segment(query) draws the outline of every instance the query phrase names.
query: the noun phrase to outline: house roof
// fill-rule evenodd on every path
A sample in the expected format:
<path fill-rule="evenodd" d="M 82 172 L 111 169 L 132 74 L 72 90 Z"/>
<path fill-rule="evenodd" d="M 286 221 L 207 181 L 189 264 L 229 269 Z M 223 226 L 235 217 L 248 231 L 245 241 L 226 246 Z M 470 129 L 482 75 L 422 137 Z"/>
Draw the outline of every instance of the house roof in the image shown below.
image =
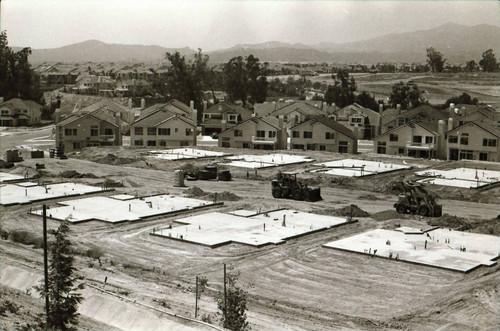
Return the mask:
<path fill-rule="evenodd" d="M 435 121 L 436 125 L 435 124 L 435 129 L 431 121 L 424 121 L 422 122 L 415 122 L 403 124 L 395 127 L 381 134 L 374 137 L 373 140 L 377 139 L 381 137 L 391 133 L 404 127 L 408 127 L 412 128 L 416 126 L 419 126 L 430 133 L 434 135 L 438 135 L 437 134 L 438 121 Z"/>
<path fill-rule="evenodd" d="M 160 111 L 163 111 L 170 115 L 174 115 L 176 114 L 191 117 L 193 110 L 179 101 L 174 99 L 166 103 L 162 104 L 156 104 L 149 107 L 140 112 L 141 114 L 138 119 L 135 120 L 133 124 L 137 123 Z"/>
<path fill-rule="evenodd" d="M 252 112 L 252 111 L 239 105 L 236 105 L 226 101 L 222 102 L 214 105 L 207 109 L 204 113 L 215 114 L 223 114 L 229 112 L 243 114 L 241 113 L 246 113 L 251 116 Z"/>
<path fill-rule="evenodd" d="M 295 128 L 305 124 L 317 122 L 321 123 L 331 129 L 340 133 L 353 140 L 356 140 L 356 137 L 352 131 L 346 127 L 340 124 L 336 121 L 332 119 L 325 116 L 316 116 L 304 122 L 298 124 L 290 128 L 291 131 Z"/>
<path fill-rule="evenodd" d="M 445 112 L 428 105 L 423 105 L 403 112 L 396 117 L 401 118 L 412 119 L 416 117 L 420 119 L 427 119 L 431 120 L 432 119 L 437 120 L 442 119 L 446 119 L 450 117 L 455 117 L 451 116 Z"/>
<path fill-rule="evenodd" d="M 42 106 L 34 101 L 30 100 L 23 100 L 19 98 L 14 98 L 6 101 L 0 104 L 0 107 L 5 107 L 11 109 L 9 110 L 21 111 L 26 110 L 30 111 L 39 110 L 43 107 Z"/>
<path fill-rule="evenodd" d="M 63 126 L 63 127 L 81 119 L 87 116 L 90 116 L 96 118 L 97 120 L 106 122 L 116 127 L 118 126 L 115 121 L 115 117 L 106 113 L 102 112 L 99 112 L 100 109 L 98 109 L 92 112 L 79 115 L 72 115 L 56 123 L 59 126 Z"/>
<path fill-rule="evenodd" d="M 278 130 L 279 130 L 279 121 L 276 117 L 272 116 L 266 116 L 264 117 L 253 117 L 240 123 L 225 130 L 221 132 L 221 134 L 228 131 L 237 129 L 241 126 L 250 121 L 252 121 L 256 124 L 259 120 L 273 127 Z"/>
<path fill-rule="evenodd" d="M 336 115 L 337 114 L 341 112 L 349 112 L 350 115 L 347 116 L 349 116 L 356 113 L 357 114 L 361 114 L 365 116 L 368 114 L 376 116 L 380 116 L 381 115 L 377 112 L 369 108 L 364 107 L 356 103 L 352 104 L 344 107 L 336 111 Z"/>
<path fill-rule="evenodd" d="M 500 128 L 492 125 L 489 123 L 485 121 L 481 120 L 475 120 L 471 121 L 468 121 L 457 127 L 451 130 L 446 131 L 445 133 L 447 133 L 459 130 L 462 127 L 471 123 L 492 134 L 499 138 L 500 138 Z"/>
<path fill-rule="evenodd" d="M 155 125 L 156 126 L 158 126 L 162 124 L 171 120 L 178 119 L 183 121 L 189 125 L 195 127 L 196 127 L 195 123 L 191 119 L 184 117 L 186 116 L 181 116 L 177 114 L 174 115 L 162 121 Z"/>
<path fill-rule="evenodd" d="M 272 112 L 271 111 L 271 115 L 276 116 L 289 113 L 289 112 L 296 111 L 308 116 L 314 116 L 323 114 L 322 110 L 308 103 L 304 102 L 294 102 L 286 105 L 282 107 L 278 108 Z"/>

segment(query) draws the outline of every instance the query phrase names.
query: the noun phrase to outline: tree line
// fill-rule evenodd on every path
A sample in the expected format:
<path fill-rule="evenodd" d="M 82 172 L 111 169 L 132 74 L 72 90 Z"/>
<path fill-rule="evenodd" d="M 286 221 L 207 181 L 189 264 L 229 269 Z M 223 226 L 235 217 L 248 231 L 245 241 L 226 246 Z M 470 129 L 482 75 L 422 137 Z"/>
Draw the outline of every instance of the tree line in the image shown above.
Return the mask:
<path fill-rule="evenodd" d="M 482 53 L 482 57 L 477 64 L 474 60 L 466 61 L 465 70 L 470 72 L 477 71 L 480 69 L 486 72 L 494 72 L 500 70 L 499 64 L 496 59 L 495 55 L 492 49 L 489 49 Z M 432 47 L 426 49 L 427 55 L 427 63 L 429 67 L 432 72 L 443 72 L 445 68 L 445 64 L 446 60 L 443 54 Z"/>

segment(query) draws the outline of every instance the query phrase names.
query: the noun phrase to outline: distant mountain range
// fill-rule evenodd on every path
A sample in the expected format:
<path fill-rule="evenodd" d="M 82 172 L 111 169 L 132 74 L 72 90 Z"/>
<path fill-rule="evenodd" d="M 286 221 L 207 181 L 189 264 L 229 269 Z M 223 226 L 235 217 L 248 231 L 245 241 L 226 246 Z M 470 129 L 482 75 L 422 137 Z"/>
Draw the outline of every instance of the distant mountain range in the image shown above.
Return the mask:
<path fill-rule="evenodd" d="M 443 54 L 449 63 L 462 63 L 474 59 L 477 63 L 483 52 L 492 48 L 499 59 L 500 55 L 500 27 L 491 25 L 466 26 L 453 23 L 448 23 L 432 29 L 401 33 L 394 33 L 366 40 L 346 43 L 338 43 L 324 42 L 312 45 L 300 44 L 292 44 L 276 41 L 272 41 L 256 44 L 239 44 L 231 48 L 207 52 L 212 63 L 224 63 L 236 56 L 247 56 L 252 54 L 262 61 L 359 63 L 370 64 L 380 62 L 426 62 L 426 49 L 431 46 Z M 90 40 L 84 42 L 53 49 L 33 49 L 30 58 L 31 63 L 54 62 L 117 62 L 121 61 L 136 62 L 153 62 L 163 60 L 166 52 L 172 52 L 177 50 L 183 55 L 190 55 L 196 52 L 190 48 L 167 48 L 155 45 L 135 45 L 109 44 L 95 40 Z"/>

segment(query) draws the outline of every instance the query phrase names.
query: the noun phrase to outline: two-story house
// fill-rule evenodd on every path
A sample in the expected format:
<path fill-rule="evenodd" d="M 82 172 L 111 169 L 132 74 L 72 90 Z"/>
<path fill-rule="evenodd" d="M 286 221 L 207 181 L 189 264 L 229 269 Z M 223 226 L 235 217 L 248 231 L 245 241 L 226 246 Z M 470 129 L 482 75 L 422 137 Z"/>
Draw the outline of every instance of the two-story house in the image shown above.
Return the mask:
<path fill-rule="evenodd" d="M 208 135 L 217 134 L 227 129 L 251 118 L 252 116 L 252 111 L 239 105 L 236 105 L 226 101 L 225 101 L 204 110 L 201 124 L 204 135 Z"/>
<path fill-rule="evenodd" d="M 287 134 L 283 118 L 278 119 L 272 116 L 267 116 L 265 117 L 253 117 L 222 132 L 218 136 L 218 146 L 221 147 L 244 148 L 255 149 L 271 149 L 275 150 L 280 149 L 286 149 L 287 145 Z"/>
<path fill-rule="evenodd" d="M 463 159 L 472 160 L 491 161 L 500 162 L 500 128 L 492 124 L 492 121 L 484 120 L 480 120 L 468 121 L 450 130 L 445 133 L 446 145 L 446 160 L 461 160 Z"/>
<path fill-rule="evenodd" d="M 381 121 L 381 116 L 378 112 L 368 108 L 363 107 L 356 103 L 354 103 L 338 110 L 336 113 L 336 119 L 338 123 L 349 129 L 353 132 L 357 139 L 370 139 L 380 133 Z"/>
<path fill-rule="evenodd" d="M 131 125 L 131 146 L 161 147 L 170 146 L 183 146 L 196 145 L 197 128 L 196 123 L 197 112 L 177 100 L 173 100 L 165 104 L 160 104 L 154 105 L 142 111 L 140 115 Z"/>
<path fill-rule="evenodd" d="M 290 146 L 292 150 L 314 150 L 343 153 L 357 153 L 357 139 L 352 131 L 332 119 L 325 116 L 317 116 L 296 125 L 290 128 L 291 135 L 290 140 Z"/>
<path fill-rule="evenodd" d="M 14 98 L 4 102 L 0 99 L 0 126 L 25 126 L 32 125 L 40 123 L 42 106 L 35 102 L 30 100 L 23 100 L 18 98 Z"/>
<path fill-rule="evenodd" d="M 383 112 L 383 123 L 381 132 L 386 132 L 404 124 L 414 123 L 424 121 L 432 121 L 436 122 L 440 120 L 445 120 L 451 117 L 454 118 L 458 116 L 455 114 L 450 114 L 445 111 L 439 110 L 431 106 L 427 105 L 423 105 L 409 110 L 402 110 L 398 106 L 395 112 L 387 110 Z"/>
<path fill-rule="evenodd" d="M 321 103 L 317 103 L 316 106 L 310 104 L 306 102 L 292 102 L 278 108 L 269 114 L 276 118 L 280 118 L 280 116 L 283 116 L 285 126 L 288 128 L 292 127 L 312 117 L 324 115 L 324 113 L 321 108 Z"/>

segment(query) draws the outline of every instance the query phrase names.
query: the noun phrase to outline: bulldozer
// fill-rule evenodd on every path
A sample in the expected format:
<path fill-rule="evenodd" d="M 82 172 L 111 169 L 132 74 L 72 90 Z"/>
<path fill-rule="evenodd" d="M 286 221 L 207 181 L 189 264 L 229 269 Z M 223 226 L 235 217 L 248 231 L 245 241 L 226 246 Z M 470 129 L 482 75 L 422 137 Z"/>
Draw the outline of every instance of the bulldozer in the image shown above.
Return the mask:
<path fill-rule="evenodd" d="M 394 205 L 397 212 L 401 214 L 417 214 L 423 216 L 438 217 L 442 216 L 442 205 L 438 205 L 435 200 L 435 198 L 430 195 L 421 184 L 406 181 L 402 181 L 401 184 L 403 191 L 403 193 L 399 195 L 399 199 Z"/>
<path fill-rule="evenodd" d="M 272 194 L 274 198 L 290 198 L 296 200 L 303 200 L 312 202 L 322 200 L 319 187 L 309 187 L 301 182 L 297 180 L 297 173 L 283 173 L 279 172 L 276 177 L 271 183 L 272 189 Z"/>

